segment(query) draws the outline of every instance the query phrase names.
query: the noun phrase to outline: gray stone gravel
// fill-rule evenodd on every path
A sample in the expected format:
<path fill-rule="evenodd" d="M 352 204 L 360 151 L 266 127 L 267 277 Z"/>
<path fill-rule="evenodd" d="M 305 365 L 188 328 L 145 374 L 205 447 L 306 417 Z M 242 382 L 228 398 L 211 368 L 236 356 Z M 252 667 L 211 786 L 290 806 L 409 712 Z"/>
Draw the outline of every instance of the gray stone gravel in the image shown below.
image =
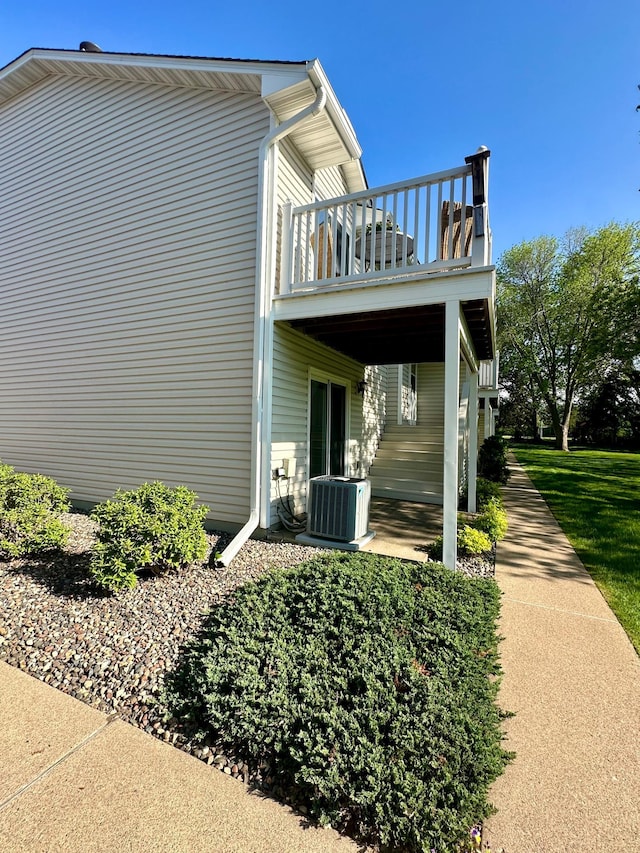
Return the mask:
<path fill-rule="evenodd" d="M 89 549 L 95 538 L 96 526 L 86 514 L 66 513 L 62 518 L 73 530 L 64 552 L 0 563 L 0 659 L 108 714 L 115 713 L 122 719 L 191 752 L 239 778 L 247 778 L 247 769 L 232 756 L 223 756 L 192 743 L 176 721 L 165 724 L 166 712 L 161 701 L 165 672 L 175 667 L 182 645 L 197 635 L 207 611 L 237 586 L 260 575 L 269 568 L 291 566 L 318 555 L 319 549 L 272 541 L 248 541 L 228 568 L 218 569 L 206 563 L 160 576 L 142 577 L 136 588 L 111 595 L 100 593 L 88 578 Z M 230 538 L 228 534 L 209 534 L 210 551 L 222 550 Z"/>
<path fill-rule="evenodd" d="M 249 540 L 228 568 L 218 569 L 206 563 L 163 575 L 142 577 L 136 588 L 112 595 L 100 593 L 88 577 L 89 550 L 95 538 L 96 526 L 84 513 L 67 513 L 62 516 L 72 531 L 66 550 L 24 560 L 0 561 L 0 659 L 108 714 L 113 714 L 195 755 L 202 760 L 248 783 L 250 770 L 238 757 L 221 753 L 214 742 L 196 743 L 180 721 L 170 718 L 162 700 L 165 673 L 175 668 L 182 646 L 197 635 L 208 611 L 243 582 L 256 579 L 270 568 L 291 566 L 324 553 L 319 549 L 283 542 Z M 282 795 L 267 766 L 252 769 L 251 781 Z M 474 560 L 459 567 L 471 575 L 493 575 L 493 566 L 486 562 Z M 209 534 L 210 554 L 223 549 L 230 538 L 227 534 Z"/>

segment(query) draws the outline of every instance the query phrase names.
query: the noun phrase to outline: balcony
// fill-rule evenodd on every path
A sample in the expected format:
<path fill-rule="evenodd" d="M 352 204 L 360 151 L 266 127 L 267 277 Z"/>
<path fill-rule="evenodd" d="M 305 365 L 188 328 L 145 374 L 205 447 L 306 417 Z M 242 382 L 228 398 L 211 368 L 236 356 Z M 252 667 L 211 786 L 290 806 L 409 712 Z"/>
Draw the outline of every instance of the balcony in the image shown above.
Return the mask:
<path fill-rule="evenodd" d="M 491 244 L 487 203 L 487 170 L 489 151 L 483 150 L 467 158 L 463 166 L 411 180 L 371 189 L 334 199 L 296 207 L 287 204 L 283 211 L 283 244 L 279 295 L 310 294 L 330 290 L 413 281 L 423 281 L 437 274 L 448 274 L 488 267 L 491 262 Z"/>
<path fill-rule="evenodd" d="M 279 291 L 273 298 L 273 318 L 364 364 L 416 363 L 445 360 L 445 303 L 457 301 L 476 359 L 493 359 L 495 334 L 495 273 L 491 263 L 491 239 L 487 202 L 488 151 L 484 149 L 466 159 L 464 166 L 410 180 L 306 205 L 284 207 Z"/>

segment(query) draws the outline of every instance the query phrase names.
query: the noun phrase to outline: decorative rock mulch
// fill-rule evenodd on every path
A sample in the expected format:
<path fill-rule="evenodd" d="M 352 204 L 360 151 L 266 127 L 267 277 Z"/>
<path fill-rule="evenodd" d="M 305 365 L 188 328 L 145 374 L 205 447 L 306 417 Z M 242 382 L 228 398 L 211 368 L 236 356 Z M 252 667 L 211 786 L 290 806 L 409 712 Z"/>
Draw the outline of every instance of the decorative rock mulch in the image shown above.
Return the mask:
<path fill-rule="evenodd" d="M 143 577 L 136 588 L 111 595 L 101 593 L 88 577 L 89 550 L 95 538 L 96 526 L 86 514 L 69 513 L 62 516 L 73 531 L 65 551 L 28 559 L 0 562 L 0 659 L 108 714 L 117 714 L 120 718 L 192 754 L 229 775 L 289 798 L 279 787 L 268 766 L 249 769 L 239 757 L 222 753 L 211 739 L 199 744 L 180 721 L 170 718 L 162 700 L 165 673 L 176 667 L 182 646 L 197 635 L 208 611 L 243 582 L 256 579 L 269 568 L 292 566 L 323 553 L 317 549 L 284 542 L 251 540 L 245 544 L 229 568 L 214 568 L 207 563 L 160 576 Z M 226 546 L 228 534 L 212 534 L 208 537 L 212 554 Z M 481 567 L 476 563 L 460 569 L 475 575 L 492 575 L 492 566 L 485 561 Z"/>

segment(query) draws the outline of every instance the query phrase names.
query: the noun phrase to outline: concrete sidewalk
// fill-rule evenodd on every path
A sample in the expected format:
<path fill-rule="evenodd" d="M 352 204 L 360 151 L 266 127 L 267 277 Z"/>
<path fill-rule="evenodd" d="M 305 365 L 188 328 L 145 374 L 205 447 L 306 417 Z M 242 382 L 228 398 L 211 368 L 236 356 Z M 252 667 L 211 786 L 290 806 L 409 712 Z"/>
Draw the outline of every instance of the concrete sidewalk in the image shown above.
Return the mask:
<path fill-rule="evenodd" d="M 0 850 L 15 853 L 231 853 L 353 853 L 360 848 L 330 829 L 306 828 L 304 819 L 273 801 L 248 792 L 243 784 L 118 719 L 114 720 L 6 664 L 0 662 Z"/>
<path fill-rule="evenodd" d="M 500 631 L 505 636 L 500 648 L 505 675 L 499 697 L 500 706 L 517 714 L 506 722 L 507 746 L 518 755 L 493 787 L 491 799 L 499 811 L 485 826 L 485 837 L 494 852 L 504 849 L 507 853 L 610 851 L 614 853 L 640 852 L 640 661 L 626 635 L 523 469 L 515 463 L 504 495 L 510 525 L 507 537 L 498 547 L 496 573 L 503 595 Z"/>
<path fill-rule="evenodd" d="M 484 828 L 493 853 L 561 853 L 602 851 L 624 853 L 640 850 L 640 664 L 632 646 L 539 495 L 518 465 L 504 493 L 511 526 L 506 540 L 498 547 L 497 578 L 504 593 L 501 624 L 504 677 L 499 699 L 501 706 L 517 714 L 506 722 L 507 746 L 518 756 L 493 787 L 491 798 L 499 810 Z M 353 853 L 361 848 L 331 830 L 306 828 L 304 820 L 276 802 L 249 793 L 244 786 L 186 754 L 117 719 L 113 721 L 80 702 L 0 662 L 0 850 L 15 853 L 244 853 Z M 415 542 L 398 543 L 413 553 Z"/>

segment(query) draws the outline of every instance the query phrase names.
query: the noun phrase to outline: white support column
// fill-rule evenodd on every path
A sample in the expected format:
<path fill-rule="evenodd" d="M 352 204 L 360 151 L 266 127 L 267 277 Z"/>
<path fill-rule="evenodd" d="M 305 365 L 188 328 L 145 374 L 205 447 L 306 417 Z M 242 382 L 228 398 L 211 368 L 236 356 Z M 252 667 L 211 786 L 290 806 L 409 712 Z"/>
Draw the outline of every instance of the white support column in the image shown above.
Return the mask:
<path fill-rule="evenodd" d="M 488 438 L 493 434 L 492 427 L 493 411 L 488 397 L 486 397 L 485 400 L 484 433 L 484 439 Z"/>
<path fill-rule="evenodd" d="M 444 461 L 443 484 L 443 563 L 450 568 L 456 568 L 457 552 L 458 468 L 458 427 L 459 393 L 460 331 L 460 306 L 457 300 L 446 301 L 445 310 L 445 377 L 444 400 Z"/>
<path fill-rule="evenodd" d="M 469 425 L 468 466 L 468 512 L 472 513 L 476 512 L 476 490 L 477 468 L 478 442 L 478 372 L 472 372 L 469 378 L 470 387 L 469 396 Z"/>

